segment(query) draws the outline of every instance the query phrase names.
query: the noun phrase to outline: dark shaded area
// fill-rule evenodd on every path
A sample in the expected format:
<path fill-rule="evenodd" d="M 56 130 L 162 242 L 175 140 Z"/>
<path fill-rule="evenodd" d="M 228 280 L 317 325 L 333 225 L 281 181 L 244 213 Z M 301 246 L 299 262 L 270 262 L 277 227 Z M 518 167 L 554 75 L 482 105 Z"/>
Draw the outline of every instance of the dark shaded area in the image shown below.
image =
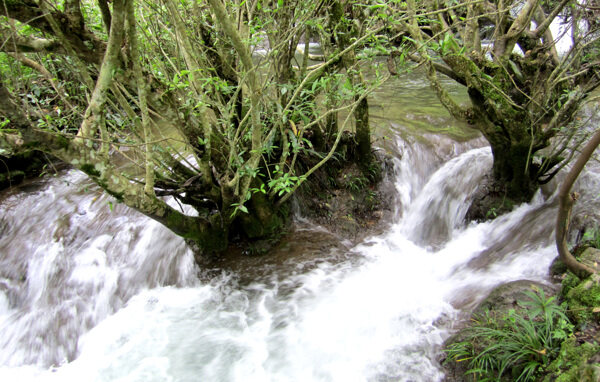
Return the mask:
<path fill-rule="evenodd" d="M 24 179 L 41 176 L 45 174 L 54 173 L 60 169 L 66 168 L 66 164 L 53 157 L 39 151 L 31 151 L 9 157 L 0 156 L 0 190 L 12 187 L 21 183 Z"/>

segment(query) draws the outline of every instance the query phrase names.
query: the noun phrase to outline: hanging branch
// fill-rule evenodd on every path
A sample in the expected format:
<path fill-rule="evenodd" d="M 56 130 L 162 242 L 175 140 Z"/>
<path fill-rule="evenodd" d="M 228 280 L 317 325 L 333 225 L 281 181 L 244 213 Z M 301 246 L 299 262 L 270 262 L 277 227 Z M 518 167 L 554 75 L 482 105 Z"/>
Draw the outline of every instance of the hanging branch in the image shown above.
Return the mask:
<path fill-rule="evenodd" d="M 154 196 L 154 171 L 151 140 L 150 129 L 150 121 L 147 100 L 147 87 L 142 73 L 142 69 L 140 63 L 140 58 L 139 44 L 137 36 L 135 15 L 134 11 L 133 2 L 129 1 L 127 5 L 127 15 L 128 35 L 131 47 L 131 59 L 133 66 L 133 70 L 137 84 L 138 90 L 139 103 L 142 119 L 142 127 L 144 136 L 145 148 L 145 183 L 144 190 L 145 194 L 151 197 Z"/>
<path fill-rule="evenodd" d="M 107 98 L 107 91 L 111 86 L 114 80 L 114 72 L 118 66 L 119 54 L 124 35 L 124 16 L 125 14 L 123 0 L 115 0 L 113 5 L 114 9 L 114 16 L 112 20 L 112 25 L 107 48 L 97 81 L 88 106 L 85 112 L 83 121 L 77 135 L 86 138 L 92 137 L 98 128 L 102 131 L 106 127 L 102 120 L 103 108 Z"/>
<path fill-rule="evenodd" d="M 600 129 L 598 129 L 582 150 L 580 155 L 567 175 L 560 188 L 558 193 L 559 207 L 556 223 L 556 232 L 555 239 L 560 258 L 565 264 L 569 270 L 582 279 L 598 272 L 597 270 L 577 261 L 568 248 L 567 243 L 567 236 L 569 229 L 572 208 L 578 197 L 577 192 L 571 193 L 571 188 L 595 150 L 600 144 Z"/>

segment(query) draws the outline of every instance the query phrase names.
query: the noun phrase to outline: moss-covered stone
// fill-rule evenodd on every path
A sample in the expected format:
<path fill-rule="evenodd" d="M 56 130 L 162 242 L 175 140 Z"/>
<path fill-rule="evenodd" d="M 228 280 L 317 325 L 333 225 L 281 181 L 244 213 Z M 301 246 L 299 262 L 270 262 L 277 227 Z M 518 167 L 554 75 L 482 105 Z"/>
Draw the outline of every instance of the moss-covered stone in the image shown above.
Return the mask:
<path fill-rule="evenodd" d="M 578 256 L 578 260 L 582 263 L 592 268 L 596 269 L 597 272 L 600 272 L 600 250 L 596 248 L 588 247 L 583 249 L 582 253 Z"/>
<path fill-rule="evenodd" d="M 594 362 L 592 358 L 600 352 L 600 345 L 587 343 L 578 344 L 576 338 L 572 337 L 563 342 L 558 356 L 546 369 L 546 375 L 542 381 L 547 382 L 596 382 L 600 380 L 600 364 Z"/>
<path fill-rule="evenodd" d="M 567 301 L 569 305 L 569 311 L 573 318 L 579 325 L 591 321 L 600 322 L 600 309 L 600 277 L 597 275 L 592 275 L 590 278 L 583 280 L 575 286 L 570 289 L 566 295 Z"/>

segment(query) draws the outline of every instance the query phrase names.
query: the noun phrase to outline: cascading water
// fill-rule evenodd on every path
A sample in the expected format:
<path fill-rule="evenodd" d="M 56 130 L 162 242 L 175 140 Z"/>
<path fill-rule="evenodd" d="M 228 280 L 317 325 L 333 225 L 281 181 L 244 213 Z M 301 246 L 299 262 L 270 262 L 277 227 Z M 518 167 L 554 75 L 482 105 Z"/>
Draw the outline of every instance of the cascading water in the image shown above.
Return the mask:
<path fill-rule="evenodd" d="M 302 247 L 287 243 L 279 249 L 282 261 L 262 267 L 269 260 L 254 259 L 254 266 L 198 278 L 192 255 L 181 240 L 150 220 L 117 204 L 111 209 L 110 200 L 94 191 L 81 174 L 73 171 L 50 180 L 36 191 L 7 196 L 2 202 L 0 278 L 0 376 L 1 380 L 114 381 L 363 381 L 368 380 L 437 381 L 444 377 L 437 363 L 441 345 L 464 309 L 472 308 L 494 285 L 518 279 L 545 280 L 549 264 L 556 255 L 552 242 L 555 207 L 541 198 L 491 222 L 465 226 L 462 222 L 472 191 L 491 165 L 491 151 L 478 143 L 450 144 L 444 159 L 428 145 L 402 142 L 404 155 L 396 162 L 397 215 L 387 232 L 350 249 L 340 242 L 314 249 L 309 256 Z M 298 231 L 298 243 L 308 240 L 303 231 L 317 241 L 315 228 L 306 227 Z"/>

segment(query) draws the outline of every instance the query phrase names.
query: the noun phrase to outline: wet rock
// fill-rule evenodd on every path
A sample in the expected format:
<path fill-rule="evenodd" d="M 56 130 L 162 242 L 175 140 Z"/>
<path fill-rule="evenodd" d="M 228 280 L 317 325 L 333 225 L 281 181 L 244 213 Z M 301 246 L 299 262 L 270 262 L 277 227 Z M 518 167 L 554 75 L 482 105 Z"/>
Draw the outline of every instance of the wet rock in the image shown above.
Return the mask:
<path fill-rule="evenodd" d="M 528 280 L 519 280 L 503 284 L 494 289 L 477 307 L 473 313 L 474 315 L 483 314 L 487 311 L 489 311 L 500 316 L 507 314 L 510 309 L 520 309 L 518 302 L 528 300 L 526 293 L 538 290 L 542 290 L 546 297 L 554 295 L 557 291 L 555 287 Z"/>
<path fill-rule="evenodd" d="M 512 210 L 515 204 L 506 197 L 506 193 L 505 186 L 492 178 L 491 174 L 486 174 L 474 193 L 472 203 L 467 212 L 465 218 L 466 222 L 473 221 L 481 222 L 483 221 L 492 220 L 501 215 Z"/>

